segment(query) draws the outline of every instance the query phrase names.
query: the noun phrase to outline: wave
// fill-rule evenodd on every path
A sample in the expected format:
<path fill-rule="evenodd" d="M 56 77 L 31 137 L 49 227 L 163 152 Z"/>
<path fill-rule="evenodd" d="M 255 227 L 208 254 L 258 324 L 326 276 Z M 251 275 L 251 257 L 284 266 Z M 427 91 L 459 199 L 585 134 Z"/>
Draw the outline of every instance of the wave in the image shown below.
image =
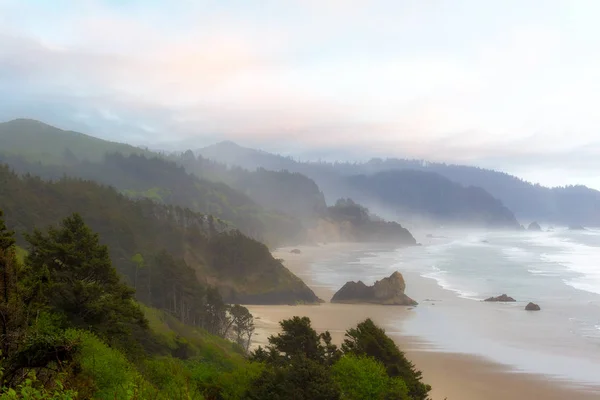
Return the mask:
<path fill-rule="evenodd" d="M 421 274 L 422 277 L 432 279 L 436 281 L 439 286 L 446 290 L 452 291 L 462 298 L 474 300 L 482 300 L 478 293 L 466 290 L 459 288 L 454 284 L 449 281 L 448 276 L 448 271 L 442 270 L 436 266 L 432 266 L 432 271 L 427 273 Z"/>
<path fill-rule="evenodd" d="M 549 270 L 529 269 L 528 268 L 528 272 L 533 275 L 539 276 L 550 277 L 560 277 L 562 273 L 555 271 Z"/>
<path fill-rule="evenodd" d="M 600 294 L 600 247 L 591 246 L 576 242 L 568 238 L 562 238 L 555 235 L 546 237 L 532 238 L 529 240 L 538 245 L 545 247 L 550 247 L 553 249 L 540 254 L 540 259 L 545 263 L 555 266 L 561 266 L 567 271 L 575 274 L 578 276 L 563 279 L 564 283 L 578 290 Z"/>
<path fill-rule="evenodd" d="M 532 260 L 535 256 L 535 254 L 520 247 L 509 247 L 501 249 L 503 253 L 505 257 L 511 260 L 520 262 L 523 261 L 528 261 Z"/>

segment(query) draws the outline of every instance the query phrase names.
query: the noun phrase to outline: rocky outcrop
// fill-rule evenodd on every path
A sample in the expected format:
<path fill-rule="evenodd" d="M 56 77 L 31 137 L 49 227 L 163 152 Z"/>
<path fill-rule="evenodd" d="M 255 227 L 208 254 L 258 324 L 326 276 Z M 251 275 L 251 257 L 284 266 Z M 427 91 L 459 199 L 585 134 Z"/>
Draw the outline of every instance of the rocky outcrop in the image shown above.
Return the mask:
<path fill-rule="evenodd" d="M 502 295 L 495 297 L 491 297 L 484 300 L 486 302 L 513 302 L 517 301 L 515 299 L 511 297 L 506 295 L 507 294 L 502 294 Z"/>
<path fill-rule="evenodd" d="M 290 253 L 295 254 L 301 254 L 301 250 L 297 249 L 292 249 L 290 252 Z"/>
<path fill-rule="evenodd" d="M 402 274 L 396 271 L 391 276 L 376 282 L 371 286 L 365 285 L 362 281 L 354 282 L 347 282 L 333 297 L 331 303 L 367 303 L 389 305 L 415 305 L 419 304 L 404 293 L 406 285 Z"/>
<path fill-rule="evenodd" d="M 535 222 L 530 223 L 527 229 L 529 231 L 541 232 L 542 231 L 541 227 L 538 223 L 534 221 Z"/>
<path fill-rule="evenodd" d="M 525 310 L 530 311 L 539 311 L 541 310 L 540 306 L 532 302 L 529 302 L 525 308 Z"/>
<path fill-rule="evenodd" d="M 570 225 L 568 229 L 573 231 L 577 231 L 586 230 L 583 226 L 579 225 Z"/>

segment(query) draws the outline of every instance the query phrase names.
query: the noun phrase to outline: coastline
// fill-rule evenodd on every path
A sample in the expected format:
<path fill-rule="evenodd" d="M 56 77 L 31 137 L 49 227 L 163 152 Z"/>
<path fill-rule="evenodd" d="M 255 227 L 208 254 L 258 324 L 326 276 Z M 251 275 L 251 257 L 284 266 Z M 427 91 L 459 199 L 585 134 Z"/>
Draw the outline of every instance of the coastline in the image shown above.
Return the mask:
<path fill-rule="evenodd" d="M 399 332 L 396 323 L 409 320 L 413 314 L 410 307 L 361 304 L 333 304 L 329 302 L 334 293 L 332 289 L 317 282 L 311 271 L 311 265 L 316 262 L 341 259 L 350 251 L 360 250 L 369 251 L 369 246 L 364 244 L 338 243 L 319 246 L 296 246 L 302 253 L 296 254 L 290 253 L 291 247 L 279 249 L 273 252 L 274 257 L 284 260 L 284 265 L 304 281 L 325 303 L 318 305 L 278 306 L 247 306 L 255 317 L 256 331 L 252 346 L 266 345 L 268 336 L 275 334 L 279 331 L 278 321 L 296 316 L 306 316 L 310 318 L 315 329 L 319 332 L 329 330 L 335 343 L 340 345 L 346 330 L 367 318 L 382 326 L 399 347 L 423 374 L 423 380 L 432 386 L 431 400 L 503 400 L 507 399 L 522 400 L 541 398 L 547 400 L 580 399 L 584 400 L 600 398 L 599 392 L 592 393 L 583 388 L 571 386 L 557 379 L 529 373 L 517 373 L 509 367 L 468 354 L 439 351 L 418 337 L 408 337 Z M 411 277 L 404 275 L 407 280 L 407 295 L 418 288 L 411 286 Z"/>

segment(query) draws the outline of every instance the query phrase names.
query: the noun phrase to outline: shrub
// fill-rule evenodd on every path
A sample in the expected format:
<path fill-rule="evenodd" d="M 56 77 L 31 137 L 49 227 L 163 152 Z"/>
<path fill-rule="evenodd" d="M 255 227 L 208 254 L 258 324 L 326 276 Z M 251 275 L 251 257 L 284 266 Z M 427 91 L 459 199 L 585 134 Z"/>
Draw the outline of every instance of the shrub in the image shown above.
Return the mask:
<path fill-rule="evenodd" d="M 360 357 L 350 354 L 341 358 L 337 363 L 332 366 L 332 373 L 334 381 L 338 384 L 341 392 L 341 399 L 346 400 L 359 400 L 363 399 L 380 400 L 392 399 L 399 400 L 409 400 L 408 391 L 406 386 L 400 378 L 390 378 L 387 374 L 385 367 L 381 363 L 370 357 Z"/>

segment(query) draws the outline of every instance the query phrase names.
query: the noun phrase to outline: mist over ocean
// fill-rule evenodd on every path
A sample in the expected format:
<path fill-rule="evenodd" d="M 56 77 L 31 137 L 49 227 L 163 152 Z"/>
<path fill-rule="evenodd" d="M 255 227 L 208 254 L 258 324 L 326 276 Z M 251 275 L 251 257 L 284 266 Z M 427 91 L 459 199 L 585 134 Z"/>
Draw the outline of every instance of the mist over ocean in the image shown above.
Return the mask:
<path fill-rule="evenodd" d="M 411 318 L 389 322 L 403 334 L 423 338 L 433 349 L 477 355 L 509 366 L 515 371 L 541 373 L 575 383 L 600 384 L 600 265 L 600 230 L 571 231 L 562 227 L 545 232 L 498 232 L 447 230 L 416 232 L 416 237 L 424 246 L 396 250 L 377 246 L 366 252 L 362 249 L 347 255 L 344 260 L 326 260 L 313 265 L 314 278 L 321 284 L 337 289 L 350 280 L 361 280 L 369 285 L 397 270 L 403 273 L 407 282 L 407 294 L 419 302 Z M 516 299 L 516 303 L 486 303 L 483 299 L 505 293 Z M 530 300 L 542 306 L 541 312 L 527 312 L 523 308 Z"/>

